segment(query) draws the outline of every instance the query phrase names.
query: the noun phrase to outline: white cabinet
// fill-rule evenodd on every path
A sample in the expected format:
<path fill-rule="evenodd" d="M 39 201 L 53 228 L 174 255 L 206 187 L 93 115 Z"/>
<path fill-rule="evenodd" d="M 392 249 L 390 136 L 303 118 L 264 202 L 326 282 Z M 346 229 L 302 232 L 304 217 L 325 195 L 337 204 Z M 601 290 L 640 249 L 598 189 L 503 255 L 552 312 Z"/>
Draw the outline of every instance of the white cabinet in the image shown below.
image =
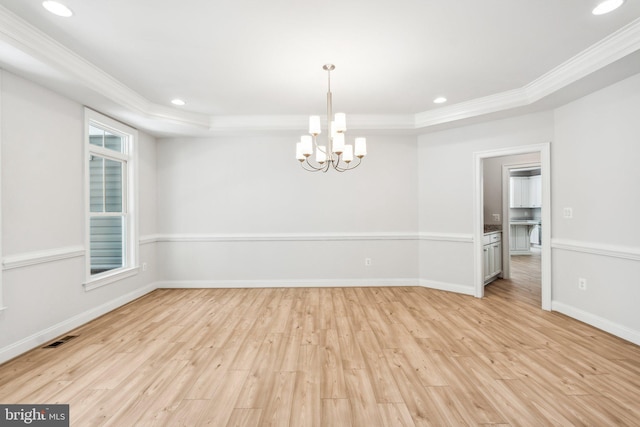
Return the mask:
<path fill-rule="evenodd" d="M 529 177 L 510 177 L 510 207 L 514 208 L 521 207 L 528 207 L 529 203 Z"/>
<path fill-rule="evenodd" d="M 529 178 L 529 201 L 531 207 L 541 207 L 542 202 L 541 193 L 541 175 L 536 175 L 538 176 L 533 176 Z"/>
<path fill-rule="evenodd" d="M 526 177 L 510 177 L 510 207 L 515 208 L 524 207 L 522 208 L 541 207 L 541 175 Z"/>
<path fill-rule="evenodd" d="M 530 225 L 526 224 L 510 224 L 510 250 L 511 254 L 526 254 L 530 253 L 530 238 L 529 233 Z"/>
<path fill-rule="evenodd" d="M 493 233 L 485 234 L 483 242 L 483 266 L 484 281 L 485 285 L 490 282 L 496 279 L 502 271 L 502 249 L 501 232 L 495 232 Z"/>

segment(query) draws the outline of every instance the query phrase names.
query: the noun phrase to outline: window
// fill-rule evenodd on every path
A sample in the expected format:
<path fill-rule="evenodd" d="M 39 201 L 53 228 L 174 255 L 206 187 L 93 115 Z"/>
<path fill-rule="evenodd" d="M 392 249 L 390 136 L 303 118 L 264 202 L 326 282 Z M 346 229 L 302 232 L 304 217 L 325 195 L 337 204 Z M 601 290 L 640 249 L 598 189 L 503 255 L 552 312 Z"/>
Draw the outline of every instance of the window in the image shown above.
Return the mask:
<path fill-rule="evenodd" d="M 136 185 L 135 180 L 135 150 L 137 133 L 134 129 L 87 109 L 85 113 L 86 117 L 86 145 L 87 231 L 87 289 L 98 287 L 137 272 L 137 227 L 135 204 Z"/>

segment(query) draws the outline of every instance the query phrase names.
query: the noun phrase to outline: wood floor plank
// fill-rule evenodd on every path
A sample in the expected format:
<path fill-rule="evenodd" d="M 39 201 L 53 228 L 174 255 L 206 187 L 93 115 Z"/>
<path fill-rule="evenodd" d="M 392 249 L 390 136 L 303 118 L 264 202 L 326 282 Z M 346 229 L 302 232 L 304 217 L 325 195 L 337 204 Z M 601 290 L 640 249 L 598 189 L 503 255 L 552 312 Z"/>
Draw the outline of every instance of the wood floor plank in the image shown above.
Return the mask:
<path fill-rule="evenodd" d="M 261 412 L 260 425 L 271 426 L 282 426 L 289 425 L 291 417 L 293 397 L 297 376 L 297 372 L 282 371 L 276 374 L 272 389 L 268 393 L 266 406 Z"/>
<path fill-rule="evenodd" d="M 291 425 L 302 426 L 311 426 L 320 425 L 321 415 L 321 408 L 318 404 L 321 398 L 321 379 L 322 375 L 321 371 L 319 345 L 302 345 L 300 353 L 299 365 L 297 373 L 291 408 L 291 414 L 290 421 Z"/>
<path fill-rule="evenodd" d="M 338 335 L 336 330 L 332 329 L 321 330 L 319 352 L 320 350 L 320 387 L 321 385 L 320 396 L 323 399 L 343 399 L 347 398 L 347 393 Z"/>
<path fill-rule="evenodd" d="M 255 409 L 237 408 L 232 411 L 231 416 L 227 424 L 226 423 L 227 427 L 256 427 L 260 425 L 260 421 L 262 414 L 262 409 Z"/>
<path fill-rule="evenodd" d="M 349 427 L 353 426 L 350 402 L 348 399 L 321 399 L 321 426 L 334 426 Z"/>
<path fill-rule="evenodd" d="M 228 370 L 220 381 L 220 385 L 216 390 L 213 396 L 208 400 L 209 404 L 202 417 L 196 425 L 225 426 L 229 420 L 234 409 L 234 405 L 242 389 L 244 383 L 250 371 Z"/>
<path fill-rule="evenodd" d="M 348 392 L 351 411 L 351 424 L 355 426 L 370 426 L 381 425 L 382 422 L 374 393 L 369 379 L 364 369 L 347 369 L 345 372 L 345 378 Z"/>
<path fill-rule="evenodd" d="M 370 383 L 378 403 L 399 403 L 403 402 L 403 398 L 391 372 L 391 370 L 385 358 L 384 351 L 380 346 L 375 335 L 372 331 L 361 331 L 357 333 L 357 339 L 365 361 L 365 369 L 370 380 Z"/>
<path fill-rule="evenodd" d="M 408 427 L 415 426 L 415 424 L 408 409 L 404 403 L 379 403 L 378 407 L 382 421 L 382 426 L 387 427 L 404 426 Z"/>
<path fill-rule="evenodd" d="M 436 426 L 447 425 L 447 414 L 440 412 L 440 408 L 435 403 L 417 377 L 413 375 L 413 368 L 402 352 L 397 349 L 385 349 L 385 355 L 387 360 L 391 367 L 391 372 L 403 398 L 403 402 L 409 410 L 415 425 Z"/>

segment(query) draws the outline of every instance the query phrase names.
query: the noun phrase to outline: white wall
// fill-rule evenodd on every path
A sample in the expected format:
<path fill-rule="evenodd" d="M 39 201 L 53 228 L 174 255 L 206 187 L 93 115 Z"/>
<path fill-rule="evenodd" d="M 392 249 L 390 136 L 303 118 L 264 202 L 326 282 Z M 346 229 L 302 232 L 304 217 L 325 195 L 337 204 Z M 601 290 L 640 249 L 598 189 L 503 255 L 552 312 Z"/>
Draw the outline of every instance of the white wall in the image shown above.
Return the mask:
<path fill-rule="evenodd" d="M 2 70 L 1 88 L 2 174 L 2 237 L 4 310 L 0 312 L 0 362 L 45 342 L 148 291 L 157 276 L 154 268 L 131 278 L 88 292 L 84 291 L 84 209 L 83 136 L 84 116 L 83 106 Z M 141 132 L 139 142 L 140 221 L 142 234 L 155 234 L 155 139 Z M 156 263 L 154 243 L 141 246 L 140 256 L 153 267 Z"/>
<path fill-rule="evenodd" d="M 640 170 L 638 166 L 640 157 L 640 74 L 639 74 L 557 109 L 555 113 L 555 141 L 552 147 L 553 260 L 553 294 L 554 308 L 640 343 L 640 311 L 637 306 L 640 299 L 640 228 L 636 225 L 640 208 Z M 577 285 L 579 276 L 587 279 L 587 291 L 580 291 Z M 573 208 L 573 219 L 565 219 L 562 214 L 565 207 Z"/>
<path fill-rule="evenodd" d="M 219 137 L 208 139 L 166 139 L 158 142 L 158 218 L 160 238 L 159 250 L 165 266 L 161 273 L 170 286 L 267 286 L 272 285 L 417 283 L 417 168 L 415 136 L 368 136 L 368 155 L 357 170 L 346 172 L 311 173 L 303 170 L 295 159 L 295 143 L 299 135 L 266 137 Z M 363 260 L 372 258 L 372 265 L 366 268 Z"/>
<path fill-rule="evenodd" d="M 474 191 L 473 154 L 477 152 L 549 142 L 553 136 L 553 112 L 544 112 L 454 129 L 420 136 L 418 140 L 419 174 L 419 228 L 421 235 L 419 258 L 420 279 L 423 285 L 470 294 L 474 293 L 473 210 Z"/>

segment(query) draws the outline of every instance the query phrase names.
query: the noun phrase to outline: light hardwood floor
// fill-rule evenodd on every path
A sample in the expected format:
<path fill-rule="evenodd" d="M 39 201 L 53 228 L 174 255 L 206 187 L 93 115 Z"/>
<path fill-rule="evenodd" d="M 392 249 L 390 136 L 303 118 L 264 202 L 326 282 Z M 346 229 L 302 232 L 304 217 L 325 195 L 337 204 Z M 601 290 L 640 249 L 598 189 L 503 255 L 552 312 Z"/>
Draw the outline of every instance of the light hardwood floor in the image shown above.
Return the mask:
<path fill-rule="evenodd" d="M 542 311 L 534 270 L 526 266 L 527 259 L 513 259 L 514 281 L 499 280 L 488 286 L 484 300 L 422 288 L 247 289 L 157 290 L 72 332 L 78 337 L 55 349 L 37 349 L 0 366 L 0 403 L 70 403 L 72 426 L 112 425 L 117 426 L 281 425 L 364 426 L 409 425 L 457 426 L 471 425 L 592 426 L 640 425 L 640 347 L 561 315 Z"/>

